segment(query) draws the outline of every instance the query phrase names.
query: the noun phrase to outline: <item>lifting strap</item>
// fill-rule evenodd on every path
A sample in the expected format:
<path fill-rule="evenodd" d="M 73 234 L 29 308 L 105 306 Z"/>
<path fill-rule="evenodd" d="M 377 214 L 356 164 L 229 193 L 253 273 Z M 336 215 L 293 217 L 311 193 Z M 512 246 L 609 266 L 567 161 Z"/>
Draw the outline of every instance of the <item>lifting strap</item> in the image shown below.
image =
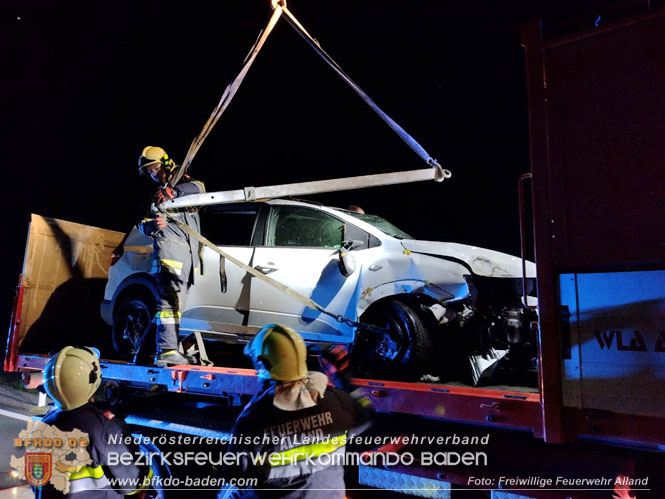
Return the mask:
<path fill-rule="evenodd" d="M 236 265 L 248 273 L 289 296 L 301 302 L 307 307 L 334 318 L 337 322 L 344 323 L 351 327 L 361 328 L 368 331 L 385 334 L 386 329 L 372 325 L 358 322 L 347 318 L 341 315 L 330 312 L 313 300 L 293 289 L 249 266 L 219 248 L 201 234 L 172 216 L 167 212 L 161 211 L 169 220 L 169 221 L 177 225 L 183 232 L 196 239 L 202 244 L 208 247 L 222 257 Z"/>
<path fill-rule="evenodd" d="M 259 35 L 257 40 L 245 59 L 242 69 L 238 75 L 226 88 L 218 104 L 205 124 L 201 132 L 194 139 L 182 163 L 177 168 L 169 182 L 170 187 L 176 185 L 183 175 L 189 168 L 194 157 L 213 128 L 233 98 L 252 64 L 283 12 L 288 22 L 296 31 L 315 51 L 378 115 L 410 148 L 430 166 L 439 170 L 442 178 L 451 178 L 451 171 L 442 168 L 416 140 L 382 110 L 378 106 L 343 70 L 322 48 L 317 40 L 312 37 L 289 10 L 286 6 L 286 0 L 271 0 L 273 13 L 266 27 Z"/>
<path fill-rule="evenodd" d="M 189 168 L 194 157 L 208 135 L 228 106 L 235 95 L 248 71 L 269 35 L 273 29 L 281 15 L 282 9 L 277 5 L 266 27 L 259 35 L 255 43 L 246 57 L 243 63 L 243 67 L 238 75 L 225 89 L 219 102 L 208 119 L 200 133 L 194 139 L 182 163 L 174 174 L 169 182 L 170 187 L 176 185 L 183 175 Z"/>
<path fill-rule="evenodd" d="M 195 331 L 183 339 L 180 343 L 180 351 L 185 355 L 189 357 L 193 357 L 197 360 L 199 365 L 208 366 L 214 366 L 213 362 L 209 360 L 205 347 L 205 344 L 200 332 Z"/>
<path fill-rule="evenodd" d="M 318 41 L 310 35 L 290 11 L 286 6 L 286 0 L 271 0 L 271 4 L 275 12 L 283 12 L 288 22 L 296 31 L 315 51 L 365 102 L 368 106 L 378 114 L 378 116 L 390 126 L 407 145 L 430 166 L 437 168 L 441 168 L 438 162 L 430 156 L 424 148 L 408 133 L 382 110 L 378 106 L 343 70 L 323 49 Z M 451 171 L 444 169 L 442 171 L 444 178 L 451 178 Z"/>

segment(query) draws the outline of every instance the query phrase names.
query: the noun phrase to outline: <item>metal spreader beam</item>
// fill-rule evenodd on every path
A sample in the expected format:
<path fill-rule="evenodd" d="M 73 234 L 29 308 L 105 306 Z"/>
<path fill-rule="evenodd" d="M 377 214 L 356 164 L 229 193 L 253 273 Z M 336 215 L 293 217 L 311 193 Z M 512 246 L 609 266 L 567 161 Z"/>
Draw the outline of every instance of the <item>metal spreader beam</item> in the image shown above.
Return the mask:
<path fill-rule="evenodd" d="M 321 193 L 365 188 L 432 180 L 440 182 L 452 175 L 448 170 L 436 167 L 422 169 L 340 178 L 327 180 L 313 181 L 258 187 L 252 186 L 234 190 L 213 192 L 188 196 L 166 202 L 161 208 L 171 209 L 218 204 L 251 201 L 262 199 L 279 198 L 291 196 L 300 196 Z"/>

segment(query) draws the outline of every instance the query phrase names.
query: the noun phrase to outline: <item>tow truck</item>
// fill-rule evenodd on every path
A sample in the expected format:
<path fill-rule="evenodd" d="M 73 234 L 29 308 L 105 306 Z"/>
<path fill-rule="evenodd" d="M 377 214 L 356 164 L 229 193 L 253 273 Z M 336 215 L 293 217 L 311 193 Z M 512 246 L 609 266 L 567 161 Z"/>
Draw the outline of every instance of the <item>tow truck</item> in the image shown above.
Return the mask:
<path fill-rule="evenodd" d="M 363 390 L 382 421 L 398 435 L 445 435 L 455 431 L 490 433 L 502 456 L 483 469 L 419 463 L 390 466 L 359 466 L 359 484 L 415 492 L 428 489 L 431 497 L 449 497 L 458 488 L 484 490 L 494 498 L 606 497 L 661 496 L 665 441 L 665 390 L 665 335 L 663 328 L 665 293 L 665 261 L 662 238 L 665 228 L 661 196 L 665 181 L 659 166 L 665 156 L 665 144 L 660 137 L 665 96 L 656 83 L 665 81 L 664 49 L 665 9 L 648 9 L 599 27 L 551 35 L 540 21 L 522 27 L 522 42 L 526 54 L 531 146 L 531 173 L 518 179 L 523 248 L 526 244 L 526 194 L 530 184 L 538 286 L 538 390 L 533 393 L 514 387 L 479 388 L 465 385 L 355 378 L 352 383 Z M 101 364 L 109 400 L 120 399 L 127 389 L 160 391 L 175 397 L 201 397 L 237 407 L 260 386 L 254 371 L 240 367 L 181 366 L 160 368 L 104 359 Z M 27 265 L 17 287 L 4 370 L 39 374 L 48 359 L 22 343 L 23 333 L 39 316 L 53 288 L 32 280 L 31 267 Z M 59 247 L 59 255 L 73 263 L 71 276 L 89 279 L 91 290 L 105 280 L 106 264 L 122 235 L 102 233 L 86 226 L 71 227 L 72 239 L 84 243 Z M 183 423 L 180 416 L 135 413 L 126 418 L 132 424 L 188 434 L 223 434 L 226 429 Z M 84 266 L 73 256 L 87 253 L 93 256 Z M 390 448 L 397 451 L 409 448 L 408 438 Z M 27 248 L 26 264 L 35 260 L 36 249 Z M 54 244 L 48 233 L 34 246 Z M 538 478 L 551 478 L 546 486 Z"/>

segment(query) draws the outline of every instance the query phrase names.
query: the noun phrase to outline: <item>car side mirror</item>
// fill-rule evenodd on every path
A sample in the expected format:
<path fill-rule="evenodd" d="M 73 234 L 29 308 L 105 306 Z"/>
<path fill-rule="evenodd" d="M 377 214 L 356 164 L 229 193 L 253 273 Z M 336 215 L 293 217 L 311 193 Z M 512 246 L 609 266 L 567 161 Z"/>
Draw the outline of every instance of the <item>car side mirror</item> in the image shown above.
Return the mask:
<path fill-rule="evenodd" d="M 356 266 L 355 258 L 346 250 L 341 247 L 339 254 L 339 267 L 340 271 L 343 276 L 348 277 L 354 273 Z"/>
<path fill-rule="evenodd" d="M 362 241 L 352 240 L 344 240 L 339 251 L 339 268 L 342 275 L 348 277 L 354 273 L 356 268 L 356 262 L 354 256 L 349 252 L 353 249 L 362 245 Z"/>

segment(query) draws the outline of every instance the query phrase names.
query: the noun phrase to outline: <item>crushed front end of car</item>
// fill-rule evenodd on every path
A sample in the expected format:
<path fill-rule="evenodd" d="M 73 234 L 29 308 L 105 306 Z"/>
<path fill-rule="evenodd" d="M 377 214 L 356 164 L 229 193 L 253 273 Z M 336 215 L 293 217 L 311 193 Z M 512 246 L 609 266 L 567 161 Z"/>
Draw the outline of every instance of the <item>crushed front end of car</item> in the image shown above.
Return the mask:
<path fill-rule="evenodd" d="M 413 254 L 440 260 L 442 280 L 432 275 L 427 285 L 441 287 L 453 296 L 441 299 L 435 303 L 423 299 L 423 309 L 427 309 L 438 324 L 432 336 L 436 359 L 432 366 L 432 377 L 447 380 L 455 379 L 474 386 L 489 385 L 537 386 L 537 342 L 535 325 L 537 321 L 536 278 L 535 263 L 524 261 L 524 273 L 521 259 L 499 252 L 462 244 L 407 240 L 402 240 L 403 247 Z M 458 268 L 457 283 L 451 274 L 451 268 Z"/>

